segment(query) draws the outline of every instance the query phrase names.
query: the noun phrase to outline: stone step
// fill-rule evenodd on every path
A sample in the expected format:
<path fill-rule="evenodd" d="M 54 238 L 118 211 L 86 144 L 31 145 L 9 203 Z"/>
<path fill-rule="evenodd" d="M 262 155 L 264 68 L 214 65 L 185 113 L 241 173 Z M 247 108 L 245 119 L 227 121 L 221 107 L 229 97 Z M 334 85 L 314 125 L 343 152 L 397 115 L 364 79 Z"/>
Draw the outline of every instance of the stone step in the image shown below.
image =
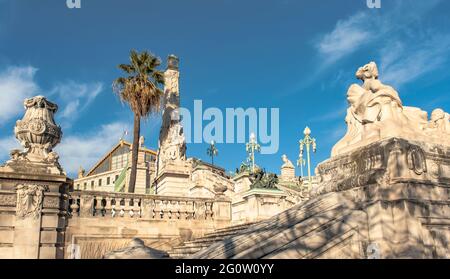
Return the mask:
<path fill-rule="evenodd" d="M 240 230 L 248 228 L 250 226 L 256 222 L 250 222 L 252 223 L 248 223 L 236 225 L 223 228 L 218 229 L 211 233 L 209 233 L 205 234 L 205 235 L 217 233 L 232 231 L 236 230 Z"/>
<path fill-rule="evenodd" d="M 227 231 L 219 232 L 208 233 L 203 236 L 204 237 L 216 237 L 229 235 L 236 234 L 236 233 L 244 231 L 246 229 L 234 229 L 236 230 L 231 230 Z"/>
<path fill-rule="evenodd" d="M 236 234 L 232 234 L 225 237 L 219 237 L 201 238 L 186 242 L 181 246 L 188 245 L 200 245 L 204 243 L 213 243 L 215 242 L 224 240 L 231 237 L 235 235 Z"/>
<path fill-rule="evenodd" d="M 243 230 L 237 230 L 239 231 L 235 231 L 226 233 L 218 233 L 206 235 L 193 240 L 193 241 L 198 240 L 203 240 L 219 238 L 225 238 L 236 234 L 242 231 Z"/>
<path fill-rule="evenodd" d="M 188 257 L 193 254 L 176 253 L 170 253 L 169 252 L 170 258 L 175 259 L 183 259 Z"/>
<path fill-rule="evenodd" d="M 168 254 L 181 254 L 179 253 L 186 254 L 192 254 L 197 252 L 205 248 L 209 247 L 209 245 L 204 245 L 206 246 L 188 247 L 177 247 L 173 248 L 173 250 Z"/>
<path fill-rule="evenodd" d="M 190 241 L 188 241 L 179 246 L 174 247 L 169 253 L 170 257 L 175 259 L 180 258 L 185 258 L 190 256 L 204 249 L 209 247 L 213 244 L 217 242 L 222 241 L 227 238 L 231 237 L 246 229 L 254 223 L 254 222 L 251 223 L 241 224 L 219 229 L 213 232 L 205 234 L 204 236 Z"/>

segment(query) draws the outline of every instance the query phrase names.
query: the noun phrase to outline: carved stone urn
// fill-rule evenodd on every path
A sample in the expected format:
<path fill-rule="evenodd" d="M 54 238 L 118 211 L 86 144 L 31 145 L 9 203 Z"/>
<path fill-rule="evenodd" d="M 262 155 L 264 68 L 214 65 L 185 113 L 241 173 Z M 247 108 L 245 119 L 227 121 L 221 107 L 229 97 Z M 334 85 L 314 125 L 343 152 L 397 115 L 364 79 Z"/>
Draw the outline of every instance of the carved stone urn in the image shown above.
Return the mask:
<path fill-rule="evenodd" d="M 63 171 L 58 161 L 59 155 L 51 150 L 61 141 L 62 135 L 61 127 L 57 125 L 54 120 L 54 115 L 58 109 L 57 105 L 49 101 L 43 96 L 37 96 L 24 101 L 25 113 L 23 119 L 17 121 L 14 131 L 16 137 L 24 148 L 24 151 L 16 150 L 11 150 L 11 159 L 6 165 L 16 171 L 22 171 L 40 173 L 42 172 L 54 174 L 63 174 Z"/>

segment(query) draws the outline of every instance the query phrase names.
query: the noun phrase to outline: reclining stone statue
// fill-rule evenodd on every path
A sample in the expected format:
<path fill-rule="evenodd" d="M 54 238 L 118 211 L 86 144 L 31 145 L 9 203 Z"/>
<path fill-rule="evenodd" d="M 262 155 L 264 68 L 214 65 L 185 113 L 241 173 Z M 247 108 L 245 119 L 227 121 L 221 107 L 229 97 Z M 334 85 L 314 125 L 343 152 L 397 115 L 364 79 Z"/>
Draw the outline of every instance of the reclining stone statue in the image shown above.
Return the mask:
<path fill-rule="evenodd" d="M 378 79 L 379 75 L 377 65 L 373 61 L 357 70 L 356 77 L 362 81 L 363 85 L 355 84 L 351 85 L 347 93 L 347 98 L 349 106 L 345 120 L 347 124 L 347 134 L 332 148 L 332 156 L 336 156 L 379 140 L 394 137 L 403 138 L 413 140 L 423 140 L 431 135 L 434 138 L 439 138 L 442 133 L 450 133 L 450 128 L 449 115 L 443 111 L 438 109 L 433 113 L 431 122 L 428 122 L 427 112 L 423 111 L 419 108 L 403 106 L 402 102 L 397 91 L 392 87 L 384 84 Z"/>

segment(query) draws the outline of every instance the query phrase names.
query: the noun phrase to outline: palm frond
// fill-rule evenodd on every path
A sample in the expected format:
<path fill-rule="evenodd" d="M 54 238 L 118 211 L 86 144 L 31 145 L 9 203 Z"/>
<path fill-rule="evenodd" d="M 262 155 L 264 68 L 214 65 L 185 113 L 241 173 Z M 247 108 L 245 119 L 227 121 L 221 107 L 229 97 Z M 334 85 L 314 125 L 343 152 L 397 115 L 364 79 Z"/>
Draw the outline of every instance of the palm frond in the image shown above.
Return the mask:
<path fill-rule="evenodd" d="M 119 95 L 121 101 L 128 104 L 133 112 L 144 118 L 152 114 L 160 111 L 162 107 L 162 99 L 164 92 L 159 86 L 164 84 L 164 73 L 156 68 L 161 65 L 160 59 L 151 53 L 146 51 L 139 53 L 134 50 L 130 50 L 130 65 L 124 64 L 120 64 L 118 67 L 128 74 L 128 77 L 118 77 L 113 83 L 114 92 Z"/>

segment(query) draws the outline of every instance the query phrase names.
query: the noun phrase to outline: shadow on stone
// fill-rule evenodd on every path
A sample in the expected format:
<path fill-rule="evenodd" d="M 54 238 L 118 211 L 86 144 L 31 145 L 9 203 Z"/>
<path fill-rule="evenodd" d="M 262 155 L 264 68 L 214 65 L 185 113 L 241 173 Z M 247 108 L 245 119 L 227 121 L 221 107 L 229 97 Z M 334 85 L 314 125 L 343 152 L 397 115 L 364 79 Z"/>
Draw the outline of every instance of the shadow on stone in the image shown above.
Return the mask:
<path fill-rule="evenodd" d="M 106 253 L 103 257 L 103 259 L 169 259 L 169 256 L 166 252 L 145 246 L 144 241 L 138 238 L 134 238 L 127 247 L 114 251 Z"/>

